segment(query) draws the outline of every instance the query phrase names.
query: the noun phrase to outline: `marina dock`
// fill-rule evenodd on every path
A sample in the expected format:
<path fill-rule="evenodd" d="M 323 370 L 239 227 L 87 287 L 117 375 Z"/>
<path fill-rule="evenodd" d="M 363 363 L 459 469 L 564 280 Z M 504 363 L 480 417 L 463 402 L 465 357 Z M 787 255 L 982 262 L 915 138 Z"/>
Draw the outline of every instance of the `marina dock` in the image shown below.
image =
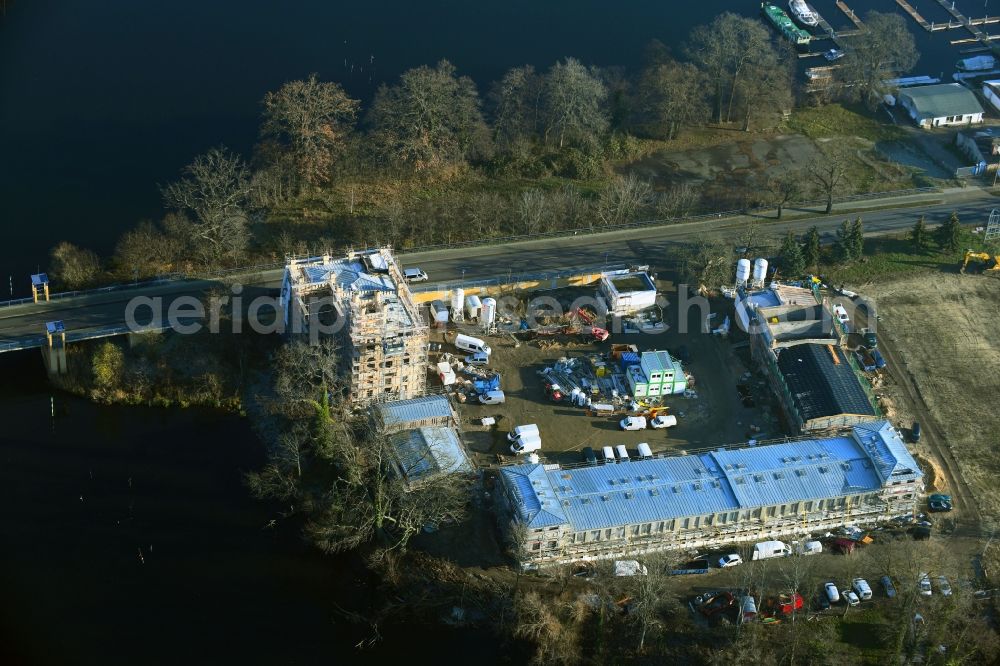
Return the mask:
<path fill-rule="evenodd" d="M 836 5 L 855 25 L 858 31 L 864 30 L 864 24 L 857 16 L 853 10 L 842 0 L 836 0 Z M 841 35 L 846 34 L 842 32 Z"/>

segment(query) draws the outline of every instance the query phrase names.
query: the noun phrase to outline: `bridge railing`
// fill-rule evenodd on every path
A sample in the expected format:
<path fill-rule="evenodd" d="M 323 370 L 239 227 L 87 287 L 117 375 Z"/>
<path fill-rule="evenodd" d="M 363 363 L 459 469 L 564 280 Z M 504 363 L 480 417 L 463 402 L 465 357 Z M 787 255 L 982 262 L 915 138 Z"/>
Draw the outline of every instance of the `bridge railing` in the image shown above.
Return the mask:
<path fill-rule="evenodd" d="M 760 214 L 774 209 L 766 206 L 747 209 L 735 209 L 675 217 L 658 218 L 614 225 L 591 226 L 528 234 L 519 234 L 402 248 L 396 250 L 397 254 L 402 255 L 433 251 L 510 243 L 615 231 Z M 189 279 L 204 279 L 223 278 L 235 275 L 245 275 L 263 271 L 281 269 L 286 265 L 283 260 L 246 266 L 186 273 L 179 272 L 162 275 L 152 279 L 136 283 L 116 284 L 92 289 L 50 293 L 50 300 L 103 293 Z M 937 187 L 921 187 L 889 191 L 843 196 L 832 199 L 836 203 L 847 203 L 875 199 L 918 195 L 939 191 Z M 815 206 L 825 206 L 825 199 L 787 203 L 784 208 Z M 30 303 L 34 300 L 29 297 L 0 302 L 0 308 Z M 344 252 L 352 248 L 345 246 Z"/>

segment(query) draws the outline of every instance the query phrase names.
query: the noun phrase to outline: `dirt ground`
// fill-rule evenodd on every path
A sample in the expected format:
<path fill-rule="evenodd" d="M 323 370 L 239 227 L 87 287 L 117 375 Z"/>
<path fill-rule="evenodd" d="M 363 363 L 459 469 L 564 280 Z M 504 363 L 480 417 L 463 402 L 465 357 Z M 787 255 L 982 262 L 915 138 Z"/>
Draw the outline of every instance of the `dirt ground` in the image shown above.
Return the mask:
<path fill-rule="evenodd" d="M 646 441 L 654 452 L 667 450 L 690 451 L 743 442 L 752 437 L 759 439 L 784 436 L 777 405 L 762 375 L 755 372 L 745 377 L 750 365 L 749 350 L 743 335 L 735 330 L 729 339 L 700 332 L 702 315 L 697 307 L 688 312 L 687 333 L 680 333 L 676 292 L 668 292 L 664 316 L 669 330 L 660 334 L 613 334 L 609 341 L 599 344 L 567 344 L 543 349 L 534 341 L 516 344 L 510 336 L 493 336 L 486 339 L 493 349 L 492 368 L 500 372 L 507 403 L 495 406 L 468 404 L 461 407 L 466 443 L 482 465 L 497 462 L 496 454 L 504 453 L 507 462 L 513 459 L 505 445 L 505 434 L 518 424 L 537 423 L 541 431 L 543 456 L 550 461 L 564 463 L 579 462 L 581 449 L 587 445 L 598 451 L 605 445 L 625 444 L 634 456 L 638 444 Z M 689 360 L 684 369 L 694 375 L 697 398 L 671 396 L 664 401 L 678 420 L 678 426 L 669 429 L 622 432 L 618 426 L 621 415 L 613 418 L 588 417 L 583 409 L 564 403 L 553 403 L 546 398 L 538 371 L 564 357 L 609 353 L 611 343 L 635 344 L 641 350 L 666 350 L 675 352 L 684 347 Z M 711 303 L 713 312 L 718 312 L 712 325 L 718 325 L 727 314 L 732 314 L 732 302 L 722 300 Z M 745 408 L 737 393 L 737 383 L 748 386 L 756 405 Z M 444 350 L 455 351 L 450 344 L 455 328 L 446 333 L 434 331 L 431 339 L 445 342 Z M 484 415 L 497 418 L 497 426 L 485 428 L 476 424 Z M 465 327 L 469 333 L 476 334 L 474 327 Z M 762 430 L 754 433 L 751 424 Z"/>
<path fill-rule="evenodd" d="M 1000 458 L 995 444 L 1000 428 L 1000 410 L 993 402 L 1000 391 L 1000 330 L 997 325 L 1000 308 L 1000 280 L 978 275 L 941 274 L 907 279 L 866 287 L 865 292 L 876 299 L 881 320 L 878 331 L 902 366 L 892 369 L 894 374 L 907 373 L 911 378 L 929 414 L 915 414 L 899 385 L 883 388 L 893 404 L 893 420 L 906 430 L 917 419 L 928 434 L 916 448 L 921 456 L 937 460 L 939 475 L 947 477 L 949 462 L 954 459 L 960 476 L 968 483 L 971 496 L 964 499 L 978 509 L 985 523 L 995 526 L 1000 520 L 1000 488 L 995 480 Z M 960 496 L 965 495 L 960 478 L 952 491 Z M 936 443 L 943 447 L 943 456 L 933 449 Z M 935 442 L 937 432 L 941 434 L 941 442 Z"/>

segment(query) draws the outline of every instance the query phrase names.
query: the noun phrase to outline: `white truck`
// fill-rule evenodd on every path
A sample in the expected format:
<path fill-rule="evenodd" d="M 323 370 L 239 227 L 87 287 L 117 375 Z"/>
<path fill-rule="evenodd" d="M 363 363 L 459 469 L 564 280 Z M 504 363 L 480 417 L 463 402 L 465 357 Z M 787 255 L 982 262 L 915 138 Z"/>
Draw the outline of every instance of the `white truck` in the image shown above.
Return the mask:
<path fill-rule="evenodd" d="M 510 447 L 510 451 L 514 454 L 521 454 L 541 450 L 541 441 L 539 433 L 534 433 L 524 433 L 514 440 Z"/>
<path fill-rule="evenodd" d="M 516 426 L 512 431 L 508 432 L 508 440 L 512 442 L 522 435 L 529 433 L 539 433 L 539 429 L 536 423 Z"/>
<path fill-rule="evenodd" d="M 755 544 L 752 556 L 753 561 L 784 557 L 791 555 L 792 551 L 790 547 L 783 542 L 774 540 L 762 542 Z"/>

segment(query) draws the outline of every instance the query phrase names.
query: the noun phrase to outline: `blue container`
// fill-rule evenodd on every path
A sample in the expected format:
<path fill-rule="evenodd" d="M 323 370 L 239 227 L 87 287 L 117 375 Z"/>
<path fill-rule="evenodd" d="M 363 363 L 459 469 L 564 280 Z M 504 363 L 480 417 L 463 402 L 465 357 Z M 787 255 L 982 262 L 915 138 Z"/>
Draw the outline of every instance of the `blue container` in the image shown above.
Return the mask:
<path fill-rule="evenodd" d="M 623 370 L 630 366 L 640 364 L 640 358 L 638 353 L 634 352 L 623 352 L 620 357 L 620 365 Z"/>

